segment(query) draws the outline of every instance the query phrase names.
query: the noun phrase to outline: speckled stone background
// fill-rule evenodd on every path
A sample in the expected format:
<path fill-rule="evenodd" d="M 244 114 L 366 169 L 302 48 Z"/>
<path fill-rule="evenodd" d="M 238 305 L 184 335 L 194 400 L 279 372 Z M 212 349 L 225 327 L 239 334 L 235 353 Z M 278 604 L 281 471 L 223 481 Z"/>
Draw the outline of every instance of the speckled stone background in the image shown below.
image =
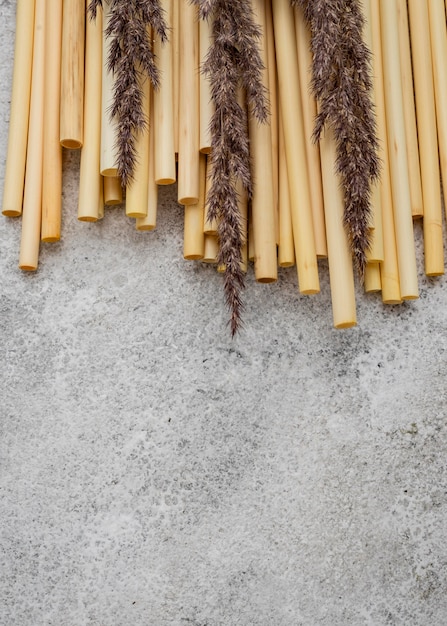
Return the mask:
<path fill-rule="evenodd" d="M 139 234 L 120 209 L 109 209 L 102 223 L 88 224 L 76 220 L 79 153 L 64 154 L 63 241 L 42 246 L 40 268 L 35 274 L 17 270 L 21 220 L 2 217 L 0 225 L 0 394 L 1 498 L 0 625 L 5 626 L 383 626 L 445 626 L 447 622 L 447 411 L 446 407 L 447 279 L 428 280 L 422 275 L 421 228 L 416 224 L 421 299 L 398 307 L 384 307 L 378 297 L 358 294 L 358 327 L 343 331 L 333 330 L 326 263 L 321 264 L 321 295 L 300 297 L 294 268 L 281 271 L 277 285 L 257 285 L 251 272 L 247 280 L 245 328 L 234 341 L 229 336 L 220 278 L 212 268 L 182 260 L 182 209 L 175 203 L 175 189 L 161 190 L 158 228 L 154 233 Z M 12 68 L 15 2 L 0 1 L 0 179 L 4 175 Z"/>

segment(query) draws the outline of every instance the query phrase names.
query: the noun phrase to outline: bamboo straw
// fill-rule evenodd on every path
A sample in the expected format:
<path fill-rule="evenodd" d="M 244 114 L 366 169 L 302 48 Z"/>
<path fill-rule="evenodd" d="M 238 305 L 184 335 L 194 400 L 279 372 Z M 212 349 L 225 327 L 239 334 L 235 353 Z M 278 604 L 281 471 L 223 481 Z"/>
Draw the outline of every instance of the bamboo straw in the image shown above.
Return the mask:
<path fill-rule="evenodd" d="M 99 174 L 98 173 L 100 182 L 99 185 L 98 209 L 97 214 L 98 212 L 98 220 L 103 219 L 104 217 L 104 187 L 103 182 L 105 179 Z"/>
<path fill-rule="evenodd" d="M 419 150 L 416 118 L 412 63 L 411 58 L 411 49 L 409 28 L 407 6 L 407 0 L 398 0 L 399 51 L 401 64 L 402 87 L 406 142 L 407 140 L 407 156 L 409 172 L 409 177 L 411 204 L 413 218 L 419 218 L 423 216 L 423 204 L 419 155 Z"/>
<path fill-rule="evenodd" d="M 102 177 L 103 181 L 103 196 L 104 204 L 109 206 L 123 204 L 123 190 L 119 176 L 106 176 Z"/>
<path fill-rule="evenodd" d="M 306 155 L 308 168 L 309 184 L 315 245 L 317 257 L 327 257 L 327 247 L 324 214 L 324 208 L 320 158 L 320 148 L 318 143 L 312 142 L 312 137 L 315 118 L 317 113 L 316 101 L 309 87 L 311 75 L 310 70 L 312 61 L 310 47 L 310 33 L 305 23 L 302 11 L 295 11 L 295 21 L 300 88 L 304 127 Z"/>
<path fill-rule="evenodd" d="M 441 175 L 444 194 L 444 203 L 447 198 L 447 121 L 446 117 L 447 105 L 447 39 L 446 16 L 445 6 L 443 0 L 429 0 L 430 34 L 433 64 L 436 110 L 437 130 Z"/>
<path fill-rule="evenodd" d="M 243 272 L 247 272 L 248 268 L 248 201 L 247 194 L 240 179 L 238 179 L 236 186 L 238 197 L 238 205 L 241 218 L 243 237 L 243 243 L 241 251 L 241 268 Z"/>
<path fill-rule="evenodd" d="M 179 12 L 180 26 L 180 34 L 179 99 L 181 106 L 179 110 L 179 141 L 178 188 L 178 203 L 183 204 L 197 204 L 199 197 L 199 63 L 199 39 L 197 13 L 195 6 L 187 2 L 180 2 Z"/>
<path fill-rule="evenodd" d="M 335 140 L 331 129 L 327 129 L 320 141 L 320 149 L 322 172 L 326 233 L 333 316 L 333 321 L 335 328 L 348 328 L 356 325 L 356 311 L 354 278 L 352 262 L 352 257 L 346 232 L 343 225 L 344 201 L 339 179 L 334 170 L 334 164 L 336 160 L 336 149 Z"/>
<path fill-rule="evenodd" d="M 271 143 L 272 139 L 270 123 L 259 124 L 254 117 L 249 116 L 249 135 L 251 147 L 253 185 L 252 208 L 253 232 L 256 255 L 254 263 L 255 277 L 258 282 L 269 283 L 277 280 L 277 258 L 274 195 L 273 182 L 272 147 Z M 265 0 L 252 0 L 252 7 L 255 20 L 261 29 L 262 35 L 259 46 L 262 62 L 264 66 L 262 77 L 264 88 L 268 89 L 266 37 L 265 8 Z"/>
<path fill-rule="evenodd" d="M 159 37 L 155 37 L 154 51 L 158 61 L 158 66 L 162 77 L 160 87 L 153 92 L 155 145 L 155 179 L 157 184 L 165 185 L 174 183 L 176 179 L 174 118 L 173 67 L 173 53 L 172 30 L 168 42 L 162 43 Z M 164 11 L 167 24 L 171 27 L 173 19 L 173 0 L 161 0 L 161 6 Z"/>
<path fill-rule="evenodd" d="M 204 215 L 203 230 L 204 234 L 217 235 L 218 229 L 218 223 L 217 216 L 210 220 L 208 217 L 208 205 L 207 203 L 212 181 L 212 159 L 207 156 L 206 159 L 206 167 L 205 190 L 205 206 Z"/>
<path fill-rule="evenodd" d="M 148 204 L 149 151 L 149 133 L 154 131 L 154 125 L 149 130 L 150 110 L 150 82 L 140 74 L 140 86 L 142 93 L 142 109 L 147 123 L 146 127 L 139 132 L 136 138 L 136 151 L 138 155 L 138 159 L 134 169 L 134 173 L 132 181 L 127 185 L 126 192 L 126 216 L 136 218 L 143 218 L 147 216 Z M 155 110 L 151 116 L 154 120 Z"/>
<path fill-rule="evenodd" d="M 288 177 L 284 141 L 282 120 L 279 114 L 279 234 L 278 263 L 280 267 L 290 267 L 295 265 L 294 241 L 293 236 Z"/>
<path fill-rule="evenodd" d="M 385 99 L 383 73 L 383 60 L 382 53 L 379 0 L 371 0 L 372 59 L 377 126 L 377 133 L 379 141 L 379 155 L 382 165 L 380 183 L 380 189 L 382 213 L 382 226 L 384 253 L 383 261 L 380 265 L 382 292 L 382 299 L 384 303 L 394 303 L 401 302 L 399 277 L 394 222 L 393 201 L 392 194 L 387 131 L 386 126 Z"/>
<path fill-rule="evenodd" d="M 206 158 L 205 154 L 201 154 L 200 159 L 200 191 L 199 202 L 194 205 L 186 205 L 184 208 L 184 240 L 183 255 L 186 260 L 199 260 L 203 258 L 204 254 L 204 233 L 203 228 L 205 204 L 206 170 Z"/>
<path fill-rule="evenodd" d="M 179 33 L 180 29 L 179 24 L 179 8 L 180 2 L 174 0 L 173 7 L 173 23 L 172 36 L 173 58 L 173 87 L 174 109 L 174 147 L 176 156 L 178 155 L 179 135 L 178 137 L 179 127 L 179 80 L 180 48 Z"/>
<path fill-rule="evenodd" d="M 149 133 L 148 186 L 147 199 L 147 213 L 145 217 L 139 218 L 136 219 L 136 229 L 140 231 L 150 231 L 156 229 L 157 219 L 158 197 L 158 186 L 155 181 L 155 148 L 154 144 L 155 138 L 155 133 L 150 130 L 154 128 L 154 107 L 152 106 L 153 96 L 153 89 L 150 89 L 150 110 Z"/>
<path fill-rule="evenodd" d="M 35 0 L 17 0 L 16 11 L 16 27 L 14 61 L 10 114 L 8 144 L 4 183 L 2 213 L 7 216 L 20 216 L 22 212 L 28 130 L 28 124 L 30 112 L 31 74 L 33 59 L 33 41 L 35 6 Z"/>
<path fill-rule="evenodd" d="M 219 249 L 218 238 L 214 235 L 205 235 L 204 238 L 205 241 L 204 246 L 204 255 L 202 261 L 206 263 L 214 264 L 217 263 L 217 257 Z"/>
<path fill-rule="evenodd" d="M 409 0 L 408 6 L 409 14 L 415 94 L 421 169 L 422 192 L 424 211 L 423 228 L 424 234 L 425 272 L 429 277 L 444 274 L 444 260 L 442 222 L 442 209 L 439 182 L 440 178 L 436 124 L 436 119 L 433 77 L 433 68 L 431 56 L 428 4 L 419 0 Z"/>
<path fill-rule="evenodd" d="M 100 172 L 102 176 L 118 176 L 118 171 L 115 152 L 116 121 L 110 119 L 109 111 L 113 103 L 113 85 L 114 81 L 112 73 L 107 70 L 107 60 L 109 55 L 110 43 L 110 39 L 104 35 L 107 28 L 110 17 L 110 9 L 108 10 L 103 10 L 103 26 L 102 49 L 102 85 L 101 108 L 101 139 Z"/>
<path fill-rule="evenodd" d="M 63 4 L 62 0 L 47 0 L 45 31 L 46 40 L 45 44 L 44 95 L 44 116 L 42 188 L 42 211 L 41 240 L 47 242 L 59 241 L 61 232 L 62 192 L 62 150 L 60 142 L 60 127 L 59 123 L 61 86 L 62 20 Z"/>
<path fill-rule="evenodd" d="M 396 0 L 381 0 L 380 5 L 384 82 L 386 117 L 394 214 L 397 254 L 399 270 L 401 298 L 406 299 L 413 299 L 418 297 L 418 288 L 411 206 L 406 155 L 406 143 L 403 113 L 400 64 L 399 57 L 395 53 L 395 44 L 398 39 L 398 21 Z"/>
<path fill-rule="evenodd" d="M 207 154 L 211 153 L 211 141 L 210 124 L 214 109 L 211 97 L 211 92 L 208 78 L 200 70 L 199 85 L 200 104 L 199 131 L 199 144 L 200 152 Z M 210 21 L 206 20 L 200 20 L 199 25 L 199 65 L 201 70 L 208 52 L 210 46 L 212 35 L 211 30 L 212 26 Z"/>
<path fill-rule="evenodd" d="M 312 220 L 310 195 L 308 181 L 302 109 L 299 91 L 299 78 L 294 27 L 293 12 L 287 0 L 276 0 L 273 4 L 273 16 L 281 114 L 284 126 L 285 148 L 289 181 L 289 188 L 292 211 L 292 218 L 299 287 L 302 293 L 310 294 L 319 292 L 319 281 Z"/>
<path fill-rule="evenodd" d="M 95 221 L 100 218 L 101 200 L 98 205 L 96 200 L 102 194 L 103 182 L 100 174 L 101 118 L 102 47 L 102 9 L 99 5 L 96 20 L 86 19 L 85 51 L 84 114 L 84 141 L 81 153 L 78 207 L 78 219 L 82 221 Z M 91 1 L 86 0 L 86 11 Z"/>
<path fill-rule="evenodd" d="M 36 0 L 35 11 L 32 75 L 28 140 L 26 166 L 26 175 L 24 191 L 22 227 L 19 262 L 19 269 L 32 271 L 37 269 L 41 228 L 42 170 L 43 142 L 44 87 L 45 41 L 45 12 L 46 0 Z"/>
<path fill-rule="evenodd" d="M 255 254 L 254 244 L 253 229 L 253 222 L 251 216 L 251 211 L 249 212 L 248 223 L 248 259 L 250 262 L 254 262 Z"/>
<path fill-rule="evenodd" d="M 364 283 L 364 287 L 365 293 L 375 293 L 381 291 L 381 282 L 380 267 L 380 263 L 376 262 L 368 262 L 365 269 Z"/>
<path fill-rule="evenodd" d="M 66 148 L 76 149 L 81 147 L 83 143 L 84 54 L 85 32 L 85 4 L 83 0 L 64 0 L 62 42 L 61 87 L 60 97 L 61 101 L 60 124 L 60 143 Z"/>

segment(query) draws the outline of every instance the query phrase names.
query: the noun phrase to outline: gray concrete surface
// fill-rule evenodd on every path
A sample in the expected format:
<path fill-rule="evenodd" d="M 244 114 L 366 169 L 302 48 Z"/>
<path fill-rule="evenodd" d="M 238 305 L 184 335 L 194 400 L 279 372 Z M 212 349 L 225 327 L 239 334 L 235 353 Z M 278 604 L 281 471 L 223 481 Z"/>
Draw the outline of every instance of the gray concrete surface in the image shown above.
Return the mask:
<path fill-rule="evenodd" d="M 281 270 L 277 285 L 257 285 L 250 272 L 246 292 L 245 330 L 233 341 L 229 336 L 219 277 L 211 268 L 182 260 L 182 212 L 171 189 L 162 190 L 157 231 L 140 235 L 119 209 L 111 209 L 101 224 L 78 223 L 76 216 L 79 154 L 65 152 L 63 241 L 42 246 L 40 268 L 35 274 L 17 270 L 20 219 L 0 219 L 0 355 L 1 498 L 0 621 L 1 626 L 444 626 L 447 622 L 447 545 L 446 404 L 447 294 L 445 277 L 429 280 L 422 275 L 421 228 L 416 226 L 421 298 L 399 307 L 383 307 L 379 298 L 358 293 L 358 327 L 343 331 L 333 330 L 326 264 L 321 265 L 322 294 L 310 298 L 298 295 L 295 270 Z M 11 80 L 15 3 L 0 1 L 0 176 L 4 173 Z"/>

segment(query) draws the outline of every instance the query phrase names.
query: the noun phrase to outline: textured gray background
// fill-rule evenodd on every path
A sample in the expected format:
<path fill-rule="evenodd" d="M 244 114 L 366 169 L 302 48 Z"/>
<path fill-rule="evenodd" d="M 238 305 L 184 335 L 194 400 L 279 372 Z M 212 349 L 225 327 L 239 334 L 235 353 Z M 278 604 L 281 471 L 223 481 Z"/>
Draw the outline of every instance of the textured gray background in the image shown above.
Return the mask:
<path fill-rule="evenodd" d="M 21 220 L 0 218 L 1 483 L 0 624 L 17 626 L 228 626 L 369 625 L 442 626 L 447 624 L 446 378 L 447 318 L 446 278 L 428 280 L 422 275 L 421 232 L 417 225 L 421 299 L 398 307 L 383 307 L 379 298 L 358 293 L 358 328 L 344 331 L 333 330 L 326 264 L 321 264 L 322 294 L 309 298 L 298 295 L 295 269 L 281 271 L 277 285 L 256 285 L 251 272 L 247 280 L 245 330 L 234 340 L 230 340 L 220 278 L 212 268 L 182 260 L 182 209 L 175 203 L 175 189 L 161 192 L 157 232 L 140 234 L 119 209 L 109 209 L 103 222 L 89 225 L 76 220 L 79 154 L 65 152 L 63 241 L 43 245 L 37 273 L 21 273 L 17 268 Z M 11 82 L 15 3 L 0 1 L 0 178 L 4 173 Z"/>

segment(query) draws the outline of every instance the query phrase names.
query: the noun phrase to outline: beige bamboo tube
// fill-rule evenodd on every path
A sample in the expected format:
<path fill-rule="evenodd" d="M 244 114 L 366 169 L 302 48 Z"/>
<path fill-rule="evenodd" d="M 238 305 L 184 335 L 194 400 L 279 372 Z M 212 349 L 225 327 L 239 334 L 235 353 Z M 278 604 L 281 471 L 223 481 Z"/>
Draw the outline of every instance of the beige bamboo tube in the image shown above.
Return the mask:
<path fill-rule="evenodd" d="M 204 254 L 204 233 L 203 228 L 205 204 L 206 170 L 206 158 L 205 154 L 200 154 L 200 191 L 199 202 L 194 205 L 186 205 L 184 208 L 184 240 L 183 255 L 186 260 L 198 260 L 203 258 Z"/>
<path fill-rule="evenodd" d="M 334 328 L 348 328 L 356 325 L 356 311 L 354 277 L 351 253 L 347 236 L 343 223 L 344 203 L 340 181 L 334 170 L 336 157 L 336 145 L 332 130 L 327 129 L 320 141 L 320 148 L 323 186 L 327 246 L 333 318 Z"/>
<path fill-rule="evenodd" d="M 280 105 L 284 128 L 285 148 L 289 181 L 289 187 L 299 288 L 302 293 L 310 294 L 319 292 L 319 281 L 311 209 L 311 204 L 308 180 L 302 108 L 299 90 L 299 78 L 293 12 L 288 0 L 275 0 L 272 6 L 274 26 Z"/>
<path fill-rule="evenodd" d="M 386 125 L 385 98 L 383 75 L 383 62 L 381 41 L 380 10 L 379 0 L 371 0 L 372 59 L 377 128 L 377 133 L 379 141 L 379 157 L 382 164 L 380 182 L 380 189 L 382 213 L 382 226 L 384 257 L 380 266 L 382 290 L 382 299 L 384 303 L 394 303 L 401 302 L 398 265 L 394 224 L 393 202 L 391 186 L 388 144 Z"/>
<path fill-rule="evenodd" d="M 149 152 L 149 133 L 154 131 L 154 124 L 149 129 L 149 121 L 154 119 L 155 110 L 150 117 L 150 83 L 148 79 L 144 78 L 140 74 L 140 87 L 143 95 L 142 102 L 142 108 L 147 124 L 144 129 L 140 130 L 136 138 L 136 142 L 135 146 L 138 157 L 134 170 L 134 175 L 132 181 L 127 185 L 126 192 L 126 216 L 136 218 L 143 218 L 147 216 L 148 202 Z"/>
<path fill-rule="evenodd" d="M 110 39 L 104 35 L 107 28 L 110 16 L 110 9 L 104 9 L 103 14 L 102 60 L 102 78 L 101 82 L 102 86 L 101 103 L 101 142 L 100 165 L 100 173 L 104 176 L 118 176 L 118 171 L 115 150 L 116 122 L 110 119 L 110 109 L 113 103 L 113 87 L 114 81 L 113 74 L 107 70 L 107 66 L 110 46 Z"/>
<path fill-rule="evenodd" d="M 60 97 L 61 104 L 60 119 L 60 143 L 66 148 L 76 149 L 81 147 L 83 143 L 84 71 L 85 18 L 85 4 L 83 0 L 64 0 L 62 42 L 61 88 Z"/>
<path fill-rule="evenodd" d="M 155 146 L 155 179 L 157 184 L 166 185 L 174 183 L 176 179 L 176 172 L 174 134 L 174 105 L 173 82 L 173 45 L 172 40 L 173 34 L 171 29 L 169 40 L 162 43 L 159 37 L 155 37 L 154 50 L 161 75 L 161 83 L 158 89 L 153 92 Z M 165 13 L 165 18 L 168 25 L 172 27 L 173 15 L 173 0 L 162 0 L 161 6 Z"/>
<path fill-rule="evenodd" d="M 81 153 L 78 204 L 78 219 L 82 221 L 95 221 L 101 218 L 99 214 L 101 203 L 97 204 L 96 200 L 102 193 L 103 184 L 100 172 L 100 153 L 101 139 L 100 135 L 101 123 L 101 92 L 102 70 L 102 9 L 99 5 L 97 9 L 97 16 L 95 20 L 91 19 L 86 20 L 85 48 L 84 101 L 84 140 Z M 86 0 L 86 11 L 91 1 Z"/>
<path fill-rule="evenodd" d="M 364 287 L 365 293 L 373 293 L 380 292 L 381 288 L 380 263 L 376 262 L 368 262 L 365 269 L 364 283 Z"/>
<path fill-rule="evenodd" d="M 278 258 L 278 263 L 280 267 L 290 267 L 295 265 L 294 241 L 293 236 L 288 177 L 282 123 L 281 115 L 279 115 L 279 235 Z"/>
<path fill-rule="evenodd" d="M 29 127 L 27 149 L 25 186 L 24 187 L 23 212 L 19 264 L 19 269 L 32 271 L 37 270 L 41 229 L 42 170 L 43 142 L 44 87 L 45 45 L 45 12 L 46 0 L 36 0 L 33 45 L 32 81 L 31 85 Z"/>
<path fill-rule="evenodd" d="M 381 0 L 380 7 L 386 118 L 394 215 L 397 254 L 399 270 L 401 298 L 406 299 L 413 299 L 418 297 L 418 288 L 413 229 L 406 152 L 406 141 L 403 114 L 401 83 L 400 61 L 395 49 L 398 38 L 398 20 L 396 0 Z"/>
<path fill-rule="evenodd" d="M 217 235 L 218 227 L 218 222 L 217 217 L 209 220 L 208 213 L 208 205 L 207 203 L 212 182 L 212 161 L 211 156 L 206 156 L 206 166 L 205 189 L 205 205 L 203 226 L 203 230 L 204 234 L 208 234 Z"/>
<path fill-rule="evenodd" d="M 243 187 L 242 183 L 239 179 L 237 183 L 238 201 L 238 205 L 241 217 L 241 221 L 243 234 L 243 244 L 241 252 L 241 267 L 243 272 L 247 272 L 248 266 L 248 201 L 246 192 Z"/>
<path fill-rule="evenodd" d="M 266 0 L 265 5 L 265 16 L 267 43 L 267 69 L 269 88 L 270 122 L 272 153 L 273 191 L 275 218 L 276 242 L 279 246 L 279 146 L 279 110 L 277 82 L 276 59 L 273 26 L 273 21 L 271 0 Z"/>
<path fill-rule="evenodd" d="M 424 211 L 423 225 L 425 262 L 425 273 L 430 276 L 440 275 L 444 273 L 444 259 L 442 221 L 442 208 L 439 182 L 440 178 L 436 122 L 435 101 L 433 79 L 433 67 L 431 55 L 428 4 L 419 0 L 409 0 L 408 4 L 411 39 L 417 122 L 418 130 L 421 171 L 422 192 Z"/>
<path fill-rule="evenodd" d="M 179 10 L 180 2 L 174 0 L 173 7 L 173 28 L 171 32 L 173 51 L 173 89 L 174 111 L 174 148 L 176 156 L 178 155 L 178 149 L 179 139 L 178 135 L 179 107 L 179 58 L 180 52 L 179 29 Z"/>
<path fill-rule="evenodd" d="M 412 63 L 411 58 L 411 49 L 409 28 L 407 6 L 407 0 L 398 0 L 399 51 L 401 63 L 402 89 L 404 110 L 405 132 L 407 144 L 407 155 L 409 174 L 410 193 L 413 218 L 419 218 L 423 216 L 423 204 L 419 155 L 418 136 L 416 118 Z"/>
<path fill-rule="evenodd" d="M 295 15 L 295 22 L 301 98 L 304 127 L 306 155 L 307 159 L 309 183 L 315 246 L 317 257 L 327 257 L 327 249 L 322 182 L 321 177 L 320 151 L 319 144 L 312 141 L 312 135 L 317 111 L 316 100 L 309 88 L 311 77 L 310 70 L 312 62 L 310 47 L 310 32 L 304 21 L 303 11 L 296 10 Z"/>
<path fill-rule="evenodd" d="M 447 121 L 446 117 L 447 105 L 447 35 L 445 6 L 443 0 L 429 0 L 430 36 L 433 64 L 436 110 L 437 130 L 441 176 L 444 194 L 444 204 L 447 198 Z"/>
<path fill-rule="evenodd" d="M 105 210 L 104 203 L 104 187 L 103 182 L 105 179 L 99 174 L 99 186 L 98 207 L 98 220 L 103 219 Z"/>
<path fill-rule="evenodd" d="M 250 262 L 254 262 L 255 254 L 254 244 L 253 229 L 253 223 L 251 215 L 251 211 L 249 212 L 248 223 L 248 259 Z"/>
<path fill-rule="evenodd" d="M 17 0 L 16 11 L 16 28 L 13 75 L 8 142 L 4 183 L 2 213 L 7 216 L 14 217 L 22 214 L 22 210 L 28 131 L 28 125 L 30 110 L 31 76 L 33 57 L 33 41 L 35 6 L 35 0 Z"/>
<path fill-rule="evenodd" d="M 199 146 L 200 152 L 207 154 L 211 153 L 211 141 L 210 124 L 214 109 L 211 97 L 211 92 L 208 78 L 203 73 L 202 68 L 211 43 L 212 33 L 211 31 L 212 27 L 211 21 L 207 20 L 200 20 L 199 25 L 199 65 L 200 69 L 199 86 L 200 103 L 199 132 Z"/>
<path fill-rule="evenodd" d="M 214 264 L 217 263 L 217 257 L 219 249 L 218 239 L 216 235 L 204 235 L 204 255 L 202 261 L 206 263 Z"/>
<path fill-rule="evenodd" d="M 45 31 L 46 35 L 45 48 L 44 105 L 44 116 L 42 188 L 42 207 L 41 240 L 47 242 L 59 241 L 61 232 L 62 194 L 62 150 L 60 140 L 59 127 L 61 84 L 61 56 L 62 34 L 62 20 L 63 4 L 62 0 L 47 0 Z"/>
<path fill-rule="evenodd" d="M 121 183 L 121 179 L 117 176 L 106 176 L 102 177 L 103 181 L 103 199 L 105 205 L 110 206 L 118 205 L 123 203 L 123 189 Z"/>
<path fill-rule="evenodd" d="M 195 6 L 187 2 L 180 2 L 179 13 L 180 27 L 180 34 L 179 99 L 180 103 L 179 116 L 178 180 L 178 203 L 183 204 L 197 204 L 199 196 L 199 40 L 197 11 Z"/>
<path fill-rule="evenodd" d="M 154 109 L 152 105 L 153 97 L 153 90 L 151 87 L 150 92 L 150 109 L 149 132 L 149 153 L 148 176 L 147 209 L 146 217 L 136 218 L 136 229 L 140 231 L 148 231 L 156 229 L 157 218 L 158 198 L 158 186 L 155 181 L 155 133 L 152 132 L 154 125 L 153 121 Z"/>
<path fill-rule="evenodd" d="M 251 147 L 252 163 L 253 193 L 251 206 L 252 210 L 253 231 L 255 250 L 255 258 L 254 263 L 255 277 L 258 282 L 269 283 L 277 280 L 276 218 L 274 201 L 272 151 L 270 122 L 261 125 L 253 116 L 249 116 L 249 135 Z M 262 34 L 259 44 L 260 53 L 264 69 L 262 73 L 262 80 L 264 88 L 268 91 L 267 56 L 266 41 L 265 0 L 252 0 L 252 7 L 255 20 L 259 26 Z"/>

